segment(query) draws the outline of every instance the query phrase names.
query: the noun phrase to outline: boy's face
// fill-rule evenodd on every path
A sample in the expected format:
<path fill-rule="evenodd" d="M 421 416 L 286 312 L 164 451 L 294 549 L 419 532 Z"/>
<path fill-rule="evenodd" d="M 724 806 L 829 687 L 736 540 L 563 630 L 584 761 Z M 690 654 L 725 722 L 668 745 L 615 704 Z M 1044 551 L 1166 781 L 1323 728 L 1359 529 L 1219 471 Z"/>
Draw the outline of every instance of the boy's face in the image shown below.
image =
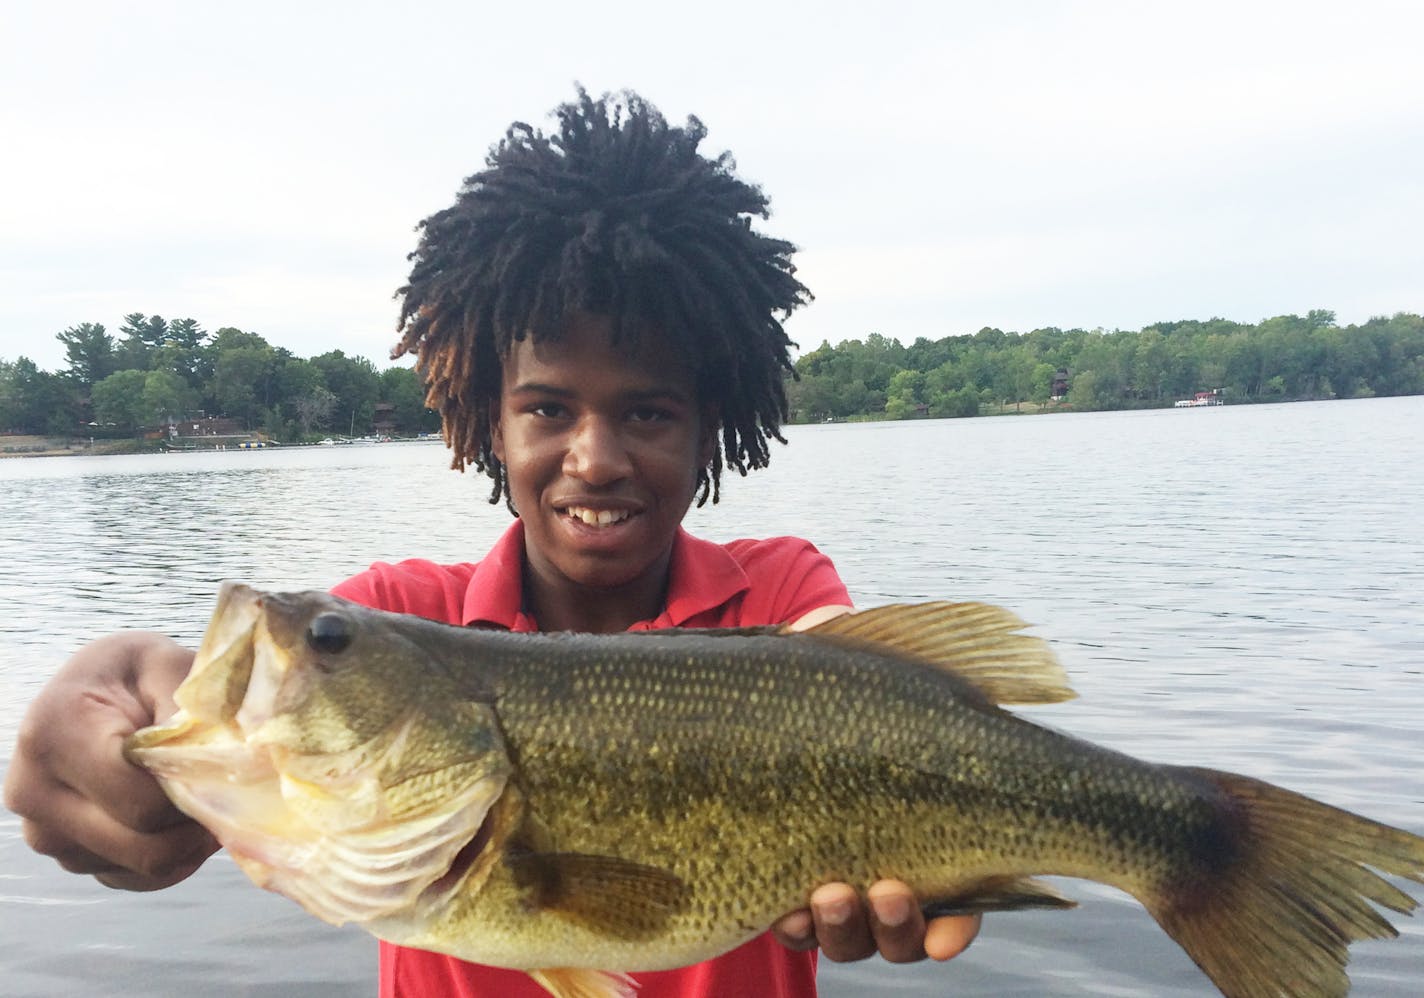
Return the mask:
<path fill-rule="evenodd" d="M 611 321 L 605 316 L 581 315 L 571 318 L 562 339 L 556 342 L 517 341 L 503 364 L 501 393 L 492 424 L 493 451 L 504 467 L 512 500 L 524 523 L 528 565 L 543 593 L 576 592 L 579 587 L 607 590 L 664 586 L 673 539 L 695 493 L 697 473 L 710 460 L 716 434 L 699 401 L 690 367 L 661 340 L 648 336 L 635 354 L 611 344 Z"/>

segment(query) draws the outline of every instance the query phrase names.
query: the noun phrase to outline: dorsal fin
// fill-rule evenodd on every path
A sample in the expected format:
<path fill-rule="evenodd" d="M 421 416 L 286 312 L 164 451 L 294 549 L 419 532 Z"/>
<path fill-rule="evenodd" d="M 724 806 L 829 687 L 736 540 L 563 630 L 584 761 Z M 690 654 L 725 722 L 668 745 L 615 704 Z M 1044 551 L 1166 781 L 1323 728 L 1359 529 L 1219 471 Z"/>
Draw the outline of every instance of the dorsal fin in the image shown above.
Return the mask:
<path fill-rule="evenodd" d="M 982 603 L 932 603 L 891 605 L 839 616 L 800 632 L 806 635 L 884 648 L 942 670 L 967 682 L 995 704 L 1038 704 L 1060 702 L 1075 697 L 1063 669 L 1044 640 L 1015 632 L 1027 625 L 1008 610 Z"/>

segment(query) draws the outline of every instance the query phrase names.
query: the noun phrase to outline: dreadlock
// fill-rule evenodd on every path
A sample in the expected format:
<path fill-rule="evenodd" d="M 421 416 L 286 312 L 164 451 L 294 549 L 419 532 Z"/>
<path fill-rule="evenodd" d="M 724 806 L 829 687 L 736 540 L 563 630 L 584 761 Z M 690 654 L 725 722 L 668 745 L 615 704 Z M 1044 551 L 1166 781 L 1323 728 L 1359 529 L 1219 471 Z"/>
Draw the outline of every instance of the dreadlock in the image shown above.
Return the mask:
<path fill-rule="evenodd" d="M 428 390 L 426 404 L 439 412 L 456 471 L 471 463 L 493 478 L 492 502 L 510 498 L 504 470 L 492 451 L 489 405 L 500 396 L 501 363 L 517 340 L 559 338 L 567 315 L 583 311 L 612 317 L 615 343 L 655 331 L 691 361 L 700 400 L 717 408 L 722 447 L 698 473 L 698 505 L 718 500 L 723 460 L 742 475 L 769 462 L 768 437 L 784 442 L 779 428 L 788 415 L 783 376 L 795 374 L 781 320 L 812 296 L 793 276 L 792 244 L 753 232 L 751 217 L 769 218 L 768 201 L 758 188 L 736 178 L 730 153 L 709 160 L 696 151 L 707 130 L 692 116 L 684 127 L 669 126 L 657 109 L 630 91 L 593 100 L 581 86 L 576 101 L 557 107 L 558 132 L 549 136 L 518 121 L 489 153 L 485 169 L 465 180 L 454 205 L 423 220 L 408 282 L 401 290 L 400 339 L 391 357 L 414 353 Z"/>

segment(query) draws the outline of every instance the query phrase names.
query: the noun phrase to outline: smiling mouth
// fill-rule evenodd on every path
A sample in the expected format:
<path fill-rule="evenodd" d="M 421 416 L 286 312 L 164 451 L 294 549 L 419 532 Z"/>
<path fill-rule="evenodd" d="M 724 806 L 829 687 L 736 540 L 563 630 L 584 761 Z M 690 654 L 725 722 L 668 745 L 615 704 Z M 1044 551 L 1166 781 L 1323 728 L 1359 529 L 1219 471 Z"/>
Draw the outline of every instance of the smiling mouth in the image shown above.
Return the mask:
<path fill-rule="evenodd" d="M 561 511 L 565 516 L 579 521 L 588 526 L 599 527 L 607 527 L 624 521 L 630 518 L 633 514 L 632 510 L 624 509 L 611 510 L 607 509 L 597 510 L 579 506 L 564 507 Z"/>

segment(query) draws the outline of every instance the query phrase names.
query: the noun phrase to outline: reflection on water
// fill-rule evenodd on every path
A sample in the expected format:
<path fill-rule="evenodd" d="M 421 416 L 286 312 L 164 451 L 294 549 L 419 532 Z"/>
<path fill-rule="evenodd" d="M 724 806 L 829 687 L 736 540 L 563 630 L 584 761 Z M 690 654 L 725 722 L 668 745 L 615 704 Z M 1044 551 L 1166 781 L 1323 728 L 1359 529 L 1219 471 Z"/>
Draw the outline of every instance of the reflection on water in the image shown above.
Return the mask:
<path fill-rule="evenodd" d="M 1242 770 L 1418 831 L 1424 830 L 1424 773 L 1418 763 L 1424 701 L 1424 432 L 1424 398 L 1252 407 L 792 428 L 770 471 L 725 482 L 723 505 L 691 513 L 689 528 L 709 538 L 800 533 L 831 553 L 860 605 L 936 597 L 989 599 L 1013 607 L 1055 643 L 1082 697 L 1072 704 L 1029 711 L 1036 719 L 1144 757 Z M 154 628 L 191 642 L 200 634 L 221 578 L 280 588 L 324 587 L 374 561 L 418 555 L 444 561 L 478 557 L 509 521 L 502 507 L 486 506 L 486 480 L 447 471 L 445 451 L 431 445 L 0 461 L 0 750 L 7 759 L 22 708 L 65 654 L 84 639 L 116 628 Z M 184 885 L 155 895 L 120 895 L 62 873 L 24 848 L 14 816 L 0 813 L 0 956 L 8 994 L 55 996 L 82 988 L 107 994 L 336 995 L 374 992 L 374 947 L 361 933 L 333 930 L 251 886 L 221 857 Z M 949 967 L 825 966 L 825 995 L 1212 995 L 1210 985 L 1132 900 L 1105 887 L 1070 881 L 1061 886 L 1084 905 L 1076 912 L 994 916 L 971 951 Z M 1354 947 L 1355 995 L 1414 996 L 1424 965 L 1424 931 L 1401 918 L 1402 940 Z"/>

